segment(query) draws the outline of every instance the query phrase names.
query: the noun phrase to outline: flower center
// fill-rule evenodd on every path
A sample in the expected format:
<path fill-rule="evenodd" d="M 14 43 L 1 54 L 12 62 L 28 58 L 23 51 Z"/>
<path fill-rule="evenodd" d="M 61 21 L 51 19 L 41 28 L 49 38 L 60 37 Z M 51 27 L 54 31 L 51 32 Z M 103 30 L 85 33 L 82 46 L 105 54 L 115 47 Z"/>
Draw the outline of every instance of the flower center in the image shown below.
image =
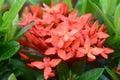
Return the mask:
<path fill-rule="evenodd" d="M 44 64 L 46 67 L 50 65 L 48 64 L 50 63 L 46 62 Z"/>

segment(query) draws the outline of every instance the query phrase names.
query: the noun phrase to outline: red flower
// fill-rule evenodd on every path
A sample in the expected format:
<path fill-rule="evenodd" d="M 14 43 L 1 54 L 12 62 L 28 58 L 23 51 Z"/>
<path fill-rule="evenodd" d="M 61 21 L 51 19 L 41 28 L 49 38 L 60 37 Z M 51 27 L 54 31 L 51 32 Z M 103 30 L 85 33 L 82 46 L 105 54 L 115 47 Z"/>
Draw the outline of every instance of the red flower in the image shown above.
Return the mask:
<path fill-rule="evenodd" d="M 39 69 L 44 69 L 44 74 L 45 80 L 46 80 L 50 77 L 53 77 L 55 75 L 54 72 L 53 73 L 51 67 L 55 67 L 57 65 L 61 62 L 61 59 L 54 59 L 50 60 L 50 58 L 45 58 L 44 57 L 43 62 L 39 61 L 35 61 L 30 63 L 31 65 Z"/>
<path fill-rule="evenodd" d="M 52 37 L 55 38 L 56 38 L 56 39 L 53 40 L 58 40 L 57 42 L 58 44 L 57 46 L 55 45 L 57 47 L 61 48 L 64 47 L 65 42 L 72 41 L 76 38 L 74 36 L 79 30 L 76 29 L 70 30 L 70 26 L 68 22 L 66 21 L 62 23 L 57 26 L 57 28 L 52 30 L 52 35 L 53 33 Z M 59 38 L 59 40 L 57 39 L 57 38 Z M 54 36 L 55 36 L 56 37 L 54 37 Z M 54 43 L 53 42 L 53 44 L 54 44 Z M 55 42 L 55 43 L 56 43 L 56 42 Z"/>
<path fill-rule="evenodd" d="M 107 32 L 105 26 L 105 25 L 100 26 L 100 28 L 98 27 L 99 23 L 100 22 L 96 21 L 93 23 L 91 23 L 92 17 L 93 17 L 91 13 L 82 15 L 81 17 L 77 16 L 78 12 L 77 10 L 76 10 L 72 12 L 68 12 L 68 6 L 63 3 L 59 3 L 58 5 L 54 5 L 53 1 L 51 6 L 52 7 L 50 7 L 45 4 L 43 4 L 43 8 L 42 9 L 39 5 L 38 8 L 37 8 L 33 6 L 30 7 L 31 12 L 27 10 L 26 9 L 26 14 L 23 15 L 23 20 L 18 24 L 23 27 L 24 27 L 31 23 L 33 21 L 35 22 L 34 26 L 33 26 L 24 34 L 25 38 L 21 39 L 18 40 L 22 46 L 29 48 L 31 48 L 32 49 L 27 49 L 27 53 L 39 55 L 44 59 L 43 62 L 39 61 L 35 61 L 28 64 L 28 66 L 35 67 L 39 69 L 44 69 L 44 75 L 45 79 L 49 79 L 47 78 L 52 77 L 55 75 L 52 71 L 51 67 L 53 67 L 57 66 L 60 62 L 62 60 L 64 61 L 69 60 L 71 61 L 72 59 L 85 57 L 86 56 L 88 57 L 87 61 L 92 61 L 96 60 L 96 56 L 102 55 L 101 56 L 106 59 L 107 59 L 109 54 L 115 51 L 103 45 L 106 40 L 109 36 L 106 32 Z M 28 60 L 28 57 L 22 54 L 20 54 L 23 59 Z M 21 51 L 21 53 L 24 53 L 26 51 Z M 57 58 L 58 59 L 53 59 L 53 58 Z"/>

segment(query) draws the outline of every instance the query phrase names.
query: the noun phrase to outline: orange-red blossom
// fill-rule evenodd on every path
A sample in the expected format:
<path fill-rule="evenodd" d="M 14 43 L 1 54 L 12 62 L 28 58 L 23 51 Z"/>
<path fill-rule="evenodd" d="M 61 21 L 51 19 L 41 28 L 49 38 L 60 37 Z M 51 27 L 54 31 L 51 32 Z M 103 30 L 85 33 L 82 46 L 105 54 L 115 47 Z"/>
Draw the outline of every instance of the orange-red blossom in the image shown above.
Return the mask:
<path fill-rule="evenodd" d="M 68 6 L 63 3 L 59 3 L 58 5 L 51 4 L 53 5 L 50 7 L 45 4 L 43 4 L 43 7 L 38 6 L 37 8 L 33 6 L 30 6 L 31 12 L 27 9 L 26 8 L 26 13 L 23 14 L 23 20 L 18 24 L 23 27 L 24 27 L 31 23 L 33 21 L 36 23 L 26 32 L 24 36 L 25 36 L 26 40 L 21 39 L 17 40 L 21 43 L 20 44 L 26 47 L 34 49 L 35 51 L 34 53 L 30 51 L 28 51 L 29 53 L 34 54 L 38 54 L 44 56 L 43 61 L 44 62 L 38 61 L 32 61 L 28 64 L 40 69 L 44 69 L 44 76 L 46 80 L 50 77 L 53 77 L 54 75 L 51 68 L 57 66 L 60 62 L 62 60 L 64 61 L 75 58 L 82 58 L 87 56 L 88 60 L 89 61 L 93 61 L 97 58 L 95 57 L 100 55 L 106 59 L 108 58 L 108 54 L 109 54 L 115 51 L 114 50 L 107 47 L 102 44 L 106 41 L 105 40 L 110 36 L 106 33 L 106 28 L 104 24 L 102 26 L 98 27 L 99 23 L 98 21 L 92 22 L 91 23 L 92 18 L 92 14 L 91 13 L 82 15 L 81 17 L 77 16 L 78 11 L 76 10 L 72 12 L 69 12 L 68 10 Z M 24 58 L 26 58 L 25 55 L 20 55 Z M 54 57 L 56 58 L 58 59 L 54 59 Z M 50 62 L 50 58 L 52 59 Z"/>

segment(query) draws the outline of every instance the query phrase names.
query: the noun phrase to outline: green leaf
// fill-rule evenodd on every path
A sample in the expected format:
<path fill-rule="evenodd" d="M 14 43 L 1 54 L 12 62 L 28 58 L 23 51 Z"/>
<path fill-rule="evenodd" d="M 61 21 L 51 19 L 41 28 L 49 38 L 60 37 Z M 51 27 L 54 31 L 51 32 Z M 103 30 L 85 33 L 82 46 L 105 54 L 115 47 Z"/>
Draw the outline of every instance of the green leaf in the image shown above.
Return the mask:
<path fill-rule="evenodd" d="M 102 11 L 97 5 L 90 0 L 89 1 L 89 2 L 93 7 L 94 8 L 95 8 L 104 19 L 106 23 L 107 23 L 109 27 L 108 28 L 112 29 L 113 32 L 117 34 L 119 33 L 116 33 L 116 32 L 115 28 L 114 28 L 112 23 L 109 19 Z"/>
<path fill-rule="evenodd" d="M 114 15 L 114 25 L 117 32 L 118 34 L 120 30 L 120 3 L 117 7 L 117 8 Z"/>
<path fill-rule="evenodd" d="M 101 75 L 100 80 L 109 80 L 109 78 L 107 76 L 103 75 Z"/>
<path fill-rule="evenodd" d="M 98 80 L 98 79 L 102 74 L 104 70 L 104 68 L 96 68 L 91 70 L 90 70 L 86 72 L 81 75 L 80 76 L 79 80 Z"/>
<path fill-rule="evenodd" d="M 0 12 L 1 10 L 5 0 L 0 0 Z"/>
<path fill-rule="evenodd" d="M 105 65 L 105 69 L 114 80 L 119 80 L 116 74 L 106 66 Z"/>
<path fill-rule="evenodd" d="M 102 9 L 105 14 L 108 12 L 109 8 L 108 4 L 108 0 L 100 0 L 100 2 Z"/>
<path fill-rule="evenodd" d="M 57 4 L 60 2 L 58 0 L 54 0 L 54 3 Z"/>
<path fill-rule="evenodd" d="M 100 2 L 102 9 L 105 14 L 112 15 L 115 9 L 116 5 L 116 4 L 118 0 L 100 0 Z"/>
<path fill-rule="evenodd" d="M 69 72 L 69 78 L 68 76 L 67 80 L 78 80 L 79 78 L 76 74 L 72 73 L 71 69 Z"/>
<path fill-rule="evenodd" d="M 69 70 L 67 64 L 65 62 L 61 62 L 57 67 L 58 72 L 59 80 L 63 80 L 63 79 L 67 80 L 68 75 L 69 76 L 68 72 L 69 74 Z"/>
<path fill-rule="evenodd" d="M 14 74 L 13 73 L 9 76 L 8 80 L 17 80 Z"/>
<path fill-rule="evenodd" d="M 32 69 L 27 67 L 21 60 L 17 59 L 10 59 L 10 63 L 14 65 L 12 66 L 14 66 L 19 70 L 22 72 L 23 72 L 23 74 L 24 80 L 36 80 L 35 77 L 34 73 Z"/>
<path fill-rule="evenodd" d="M 9 41 L 13 39 L 14 37 L 18 26 L 19 18 L 18 14 L 17 14 L 12 23 L 7 33 L 6 33 L 4 41 Z"/>
<path fill-rule="evenodd" d="M 9 28 L 11 24 L 15 17 L 18 13 L 22 7 L 26 0 L 14 0 L 12 5 L 9 11 L 5 16 L 3 20 L 2 28 L 1 26 L 0 28 L 0 32 L 6 32 Z"/>
<path fill-rule="evenodd" d="M 87 4 L 87 0 L 78 0 L 76 4 L 75 9 L 77 9 L 81 15 L 85 13 L 86 11 Z"/>
<path fill-rule="evenodd" d="M 82 74 L 84 72 L 86 63 L 85 61 L 79 61 L 81 62 L 76 62 L 72 64 L 71 68 L 72 72 L 78 75 Z M 77 66 L 77 67 L 76 68 L 76 66 Z"/>
<path fill-rule="evenodd" d="M 69 9 L 69 11 L 72 11 L 73 10 L 72 1 L 73 0 L 62 0 L 64 3 L 68 5 Z"/>
<path fill-rule="evenodd" d="M 115 11 L 118 1 L 119 0 L 113 0 L 115 1 L 111 0 L 107 0 L 109 1 L 109 9 L 108 14 L 113 14 Z"/>
<path fill-rule="evenodd" d="M 30 3 L 36 6 L 37 6 L 40 0 L 29 0 Z"/>
<path fill-rule="evenodd" d="M 18 27 L 19 18 L 18 14 L 17 14 L 12 23 L 12 26 L 9 32 L 8 37 L 9 40 L 12 40 L 16 33 L 16 31 Z M 11 32 L 12 32 L 12 33 L 11 34 Z"/>
<path fill-rule="evenodd" d="M 1 26 L 3 21 L 2 18 L 2 14 L 0 12 L 0 26 Z"/>
<path fill-rule="evenodd" d="M 28 25 L 19 31 L 15 37 L 14 40 L 16 40 L 23 34 L 31 27 L 35 24 L 34 23 L 33 21 L 32 23 Z"/>
<path fill-rule="evenodd" d="M 51 1 L 53 0 L 40 0 L 40 3 L 44 3 L 50 6 L 51 6 Z"/>
<path fill-rule="evenodd" d="M 0 61 L 3 60 L 5 60 L 13 56 L 20 48 L 20 46 L 18 42 L 14 41 L 9 41 L 11 42 L 7 42 L 0 47 L 1 51 L 0 52 L 1 53 L 0 56 Z"/>

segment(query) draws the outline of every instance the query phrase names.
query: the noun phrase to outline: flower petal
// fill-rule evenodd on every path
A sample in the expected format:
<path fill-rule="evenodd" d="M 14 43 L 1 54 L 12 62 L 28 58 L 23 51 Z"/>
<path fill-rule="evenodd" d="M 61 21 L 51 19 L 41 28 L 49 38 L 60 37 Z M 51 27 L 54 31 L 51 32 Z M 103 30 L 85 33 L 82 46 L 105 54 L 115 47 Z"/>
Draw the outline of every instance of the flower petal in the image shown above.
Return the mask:
<path fill-rule="evenodd" d="M 75 39 L 77 40 L 74 40 L 71 46 L 73 50 L 77 49 L 80 45 L 80 39 Z"/>
<path fill-rule="evenodd" d="M 45 57 L 44 60 L 43 58 L 44 63 L 49 63 L 50 62 L 50 58 Z"/>
<path fill-rule="evenodd" d="M 45 80 L 47 80 L 49 77 L 52 77 L 49 75 L 52 71 L 51 67 L 47 67 L 44 69 L 44 78 L 45 78 Z M 53 77 L 53 76 L 52 76 Z"/>
<path fill-rule="evenodd" d="M 69 32 L 69 36 L 74 36 L 79 30 L 80 29 L 75 29 Z"/>
<path fill-rule="evenodd" d="M 61 37 L 58 43 L 58 48 L 62 48 L 64 44 L 64 41 Z"/>
<path fill-rule="evenodd" d="M 100 54 L 103 58 L 108 59 L 108 55 L 103 52 L 103 53 Z"/>
<path fill-rule="evenodd" d="M 104 24 L 99 28 L 98 32 L 101 32 L 105 31 L 106 28 Z"/>
<path fill-rule="evenodd" d="M 80 58 L 85 56 L 85 54 L 81 53 L 83 52 L 77 51 L 75 57 Z"/>
<path fill-rule="evenodd" d="M 76 9 L 75 11 L 69 14 L 69 18 L 72 19 L 76 18 L 78 13 L 78 11 Z"/>
<path fill-rule="evenodd" d="M 41 45 L 43 46 L 41 47 L 47 47 L 47 44 L 44 42 L 46 41 L 40 38 L 37 39 L 39 40 Z"/>
<path fill-rule="evenodd" d="M 64 60 L 66 60 L 66 56 L 67 56 L 65 51 L 61 49 L 57 51 L 58 56 Z"/>
<path fill-rule="evenodd" d="M 41 49 L 37 47 L 32 45 L 28 42 L 21 39 L 18 39 L 18 42 L 22 45 L 27 47 L 32 48 L 36 50 L 40 50 Z"/>
<path fill-rule="evenodd" d="M 85 14 L 80 17 L 80 22 L 84 22 L 84 24 L 89 23 L 89 20 L 90 22 L 92 18 L 92 14 L 88 13 L 90 14 Z"/>
<path fill-rule="evenodd" d="M 29 60 L 28 56 L 24 55 L 26 54 L 20 53 L 18 54 L 25 60 Z"/>
<path fill-rule="evenodd" d="M 27 67 L 28 66 L 32 68 L 35 68 L 35 66 L 31 65 L 33 64 L 27 63 Z"/>
<path fill-rule="evenodd" d="M 68 35 L 65 35 L 63 38 L 64 41 L 68 41 L 69 37 Z"/>
<path fill-rule="evenodd" d="M 49 6 L 44 3 L 43 4 L 44 8 L 42 8 L 44 11 L 52 13 L 50 12 L 52 12 Z"/>
<path fill-rule="evenodd" d="M 98 38 L 108 38 L 109 36 L 107 33 L 103 32 L 98 32 L 97 34 Z"/>
<path fill-rule="evenodd" d="M 71 51 L 66 54 L 67 55 L 65 60 L 67 60 L 73 57 L 75 54 L 75 53 Z"/>
<path fill-rule="evenodd" d="M 108 48 L 104 48 L 104 52 L 108 54 L 111 53 L 115 52 L 114 51 L 113 49 Z"/>
<path fill-rule="evenodd" d="M 91 61 L 95 60 L 97 58 L 95 56 L 90 53 L 88 53 L 87 56 L 88 56 L 88 60 Z"/>
<path fill-rule="evenodd" d="M 96 59 L 90 58 L 86 59 L 89 61 L 94 61 Z"/>
<path fill-rule="evenodd" d="M 56 53 L 56 48 L 48 48 L 45 52 L 44 54 L 47 55 L 55 55 Z"/>
<path fill-rule="evenodd" d="M 95 35 L 91 37 L 90 40 L 91 45 L 96 44 L 98 40 L 97 39 L 97 35 Z"/>
<path fill-rule="evenodd" d="M 102 46 L 106 39 L 101 39 L 103 40 L 99 40 L 97 44 L 98 47 L 102 47 Z"/>
<path fill-rule="evenodd" d="M 52 59 L 49 64 L 50 64 L 51 67 L 55 67 L 57 65 L 61 62 L 61 59 Z"/>
<path fill-rule="evenodd" d="M 89 36 L 90 35 L 91 36 L 95 33 L 98 28 L 98 21 L 95 21 L 90 30 Z"/>
<path fill-rule="evenodd" d="M 104 49 L 103 48 L 99 48 L 96 47 L 91 49 L 92 51 L 93 56 L 94 55 L 98 55 L 104 51 Z"/>
<path fill-rule="evenodd" d="M 89 49 L 90 47 L 90 40 L 88 36 L 86 36 L 86 39 L 84 44 L 84 48 Z"/>
<path fill-rule="evenodd" d="M 59 36 L 54 33 L 52 35 L 52 45 L 56 47 L 58 44 L 59 40 Z"/>
<path fill-rule="evenodd" d="M 27 37 L 28 42 L 32 42 L 32 37 L 30 33 L 28 32 L 26 32 L 25 35 L 26 39 Z"/>
<path fill-rule="evenodd" d="M 86 49 L 82 47 L 81 47 L 77 49 L 77 51 L 85 55 L 86 53 L 87 55 L 86 50 Z"/>
<path fill-rule="evenodd" d="M 84 37 L 81 33 L 79 33 L 80 41 L 81 45 L 84 45 L 85 42 Z"/>
<path fill-rule="evenodd" d="M 66 48 L 70 46 L 72 42 L 72 40 L 69 40 L 65 42 L 63 48 Z"/>
<path fill-rule="evenodd" d="M 37 61 L 33 62 L 31 62 L 32 65 L 39 69 L 43 69 L 45 67 L 43 62 Z"/>

